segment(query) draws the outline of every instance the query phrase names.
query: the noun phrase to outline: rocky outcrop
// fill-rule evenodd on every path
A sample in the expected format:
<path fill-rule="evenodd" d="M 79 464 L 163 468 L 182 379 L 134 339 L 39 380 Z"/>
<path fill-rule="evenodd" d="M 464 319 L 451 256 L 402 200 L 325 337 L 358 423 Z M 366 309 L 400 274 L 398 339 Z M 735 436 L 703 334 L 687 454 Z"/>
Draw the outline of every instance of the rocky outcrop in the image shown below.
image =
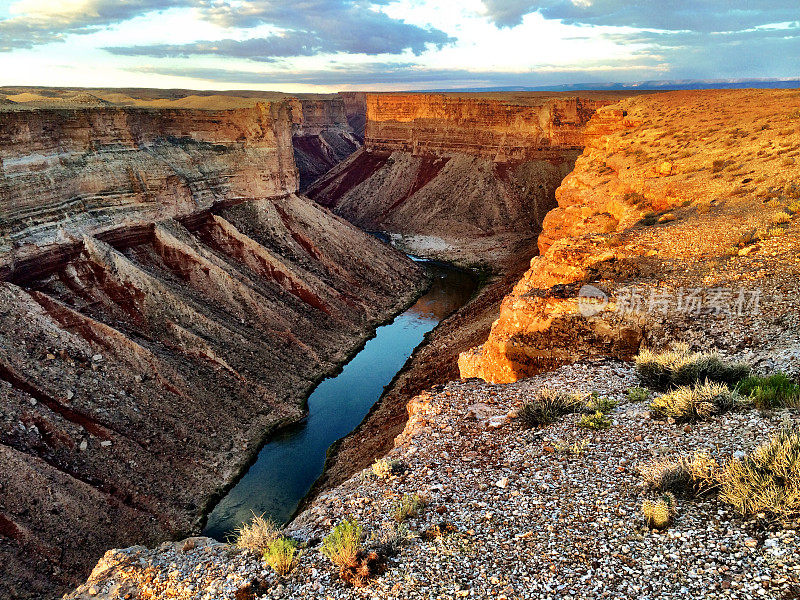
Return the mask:
<path fill-rule="evenodd" d="M 583 145 L 585 124 L 597 108 L 608 103 L 610 99 L 565 97 L 532 94 L 522 95 L 368 94 L 365 147 L 310 186 L 306 193 L 313 199 L 364 228 L 401 234 L 405 245 L 410 251 L 465 263 L 495 263 L 512 253 L 521 242 L 530 245 L 540 230 L 543 217 L 555 204 L 554 191 L 570 170 Z"/>
<path fill-rule="evenodd" d="M 295 116 L 292 136 L 295 160 L 299 171 L 301 190 L 305 189 L 314 181 L 361 147 L 363 140 L 363 129 L 360 137 L 349 123 L 358 116 L 358 107 L 357 98 L 342 98 L 337 95 L 317 98 L 300 98 L 294 101 L 295 107 Z"/>
<path fill-rule="evenodd" d="M 295 192 L 298 175 L 292 159 L 290 106 L 282 103 L 228 111 L 104 109 L 0 113 L 3 248 L 0 309 L 0 558 L 5 566 L 0 592 L 3 598 L 45 598 L 78 584 L 108 548 L 154 543 L 196 531 L 211 504 L 231 484 L 275 427 L 303 418 L 305 397 L 320 378 L 334 371 L 377 325 L 409 302 L 423 284 L 423 273 L 406 258 Z"/>
<path fill-rule="evenodd" d="M 514 381 L 588 356 L 630 357 L 643 341 L 656 346 L 668 340 L 683 340 L 704 348 L 714 345 L 732 351 L 741 350 L 758 330 L 764 342 L 771 335 L 760 319 L 790 320 L 796 302 L 787 291 L 797 270 L 795 217 L 800 210 L 797 163 L 776 149 L 800 143 L 800 129 L 780 125 L 800 101 L 796 91 L 734 91 L 678 92 L 633 98 L 599 111 L 587 128 L 587 148 L 557 191 L 558 207 L 547 214 L 539 244 L 542 254 L 532 259 L 530 268 L 502 304 L 500 314 L 486 342 L 459 357 L 461 377 L 478 377 L 494 382 Z"/>

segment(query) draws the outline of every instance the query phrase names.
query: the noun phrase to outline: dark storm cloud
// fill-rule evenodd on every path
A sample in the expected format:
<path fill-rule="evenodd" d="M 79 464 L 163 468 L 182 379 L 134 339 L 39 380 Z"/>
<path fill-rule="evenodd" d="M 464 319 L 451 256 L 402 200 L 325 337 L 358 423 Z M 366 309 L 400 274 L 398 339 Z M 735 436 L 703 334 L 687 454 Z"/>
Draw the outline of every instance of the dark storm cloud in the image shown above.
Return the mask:
<path fill-rule="evenodd" d="M 315 0 L 290 3 L 282 1 L 245 2 L 234 7 L 227 2 L 210 2 L 202 4 L 202 15 L 210 21 L 226 27 L 249 28 L 267 24 L 286 30 L 282 34 L 269 37 L 239 41 L 229 39 L 178 45 L 157 44 L 144 46 L 112 47 L 106 49 L 114 54 L 157 56 L 215 55 L 263 60 L 279 57 L 302 56 L 325 53 L 361 53 L 370 55 L 399 53 L 407 49 L 419 55 L 429 44 L 439 48 L 453 41 L 442 31 L 414 26 L 372 9 L 369 5 L 386 4 L 385 0 L 370 3 L 359 0 Z"/>
<path fill-rule="evenodd" d="M 538 11 L 546 18 L 563 20 L 568 23 L 619 26 L 673 30 L 689 30 L 702 32 L 742 30 L 767 24 L 797 20 L 800 15 L 800 3 L 796 0 L 743 0 L 739 2 L 727 0 L 611 0 L 483 0 L 488 15 L 497 25 L 512 26 L 519 24 L 525 15 Z"/>
<path fill-rule="evenodd" d="M 0 51 L 9 51 L 15 48 L 30 48 L 37 45 L 63 40 L 67 34 L 84 34 L 93 33 L 103 27 L 130 19 L 148 12 L 194 4 L 189 0 L 90 0 L 87 4 L 71 12 L 64 10 L 56 10 L 49 14 L 17 15 L 0 21 Z"/>

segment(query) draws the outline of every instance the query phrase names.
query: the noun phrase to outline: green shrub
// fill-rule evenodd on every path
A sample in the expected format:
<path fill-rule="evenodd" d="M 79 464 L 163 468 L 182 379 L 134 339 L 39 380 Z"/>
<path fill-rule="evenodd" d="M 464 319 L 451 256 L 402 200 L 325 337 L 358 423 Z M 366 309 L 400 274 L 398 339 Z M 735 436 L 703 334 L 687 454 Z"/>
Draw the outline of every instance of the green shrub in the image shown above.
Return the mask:
<path fill-rule="evenodd" d="M 236 536 L 235 543 L 237 547 L 251 551 L 257 554 L 261 554 L 268 548 L 270 544 L 280 536 L 278 529 L 274 522 L 261 516 L 254 515 L 250 522 L 240 526 L 235 532 Z"/>
<path fill-rule="evenodd" d="M 564 392 L 549 388 L 542 388 L 537 393 L 533 400 L 525 403 L 518 413 L 518 417 L 524 426 L 528 428 L 545 425 L 552 423 L 565 414 L 579 411 L 583 403 L 579 395 Z"/>
<path fill-rule="evenodd" d="M 685 422 L 701 420 L 730 410 L 741 403 L 740 396 L 725 385 L 706 380 L 706 382 L 692 386 L 681 386 L 654 399 L 650 405 L 651 416 L 658 418 L 672 418 L 677 422 Z"/>
<path fill-rule="evenodd" d="M 385 557 L 375 551 L 366 551 L 362 545 L 363 532 L 361 527 L 355 520 L 342 520 L 323 541 L 321 552 L 339 567 L 339 576 L 343 581 L 356 587 L 364 586 L 372 576 L 385 570 Z"/>
<path fill-rule="evenodd" d="M 330 559 L 333 563 L 341 568 L 349 566 L 356 562 L 358 554 L 362 551 L 362 539 L 363 531 L 361 526 L 354 520 L 345 519 L 335 526 L 331 533 L 324 539 L 322 544 L 321 553 Z"/>
<path fill-rule="evenodd" d="M 393 511 L 394 520 L 398 523 L 402 523 L 409 518 L 416 516 L 419 512 L 426 504 L 426 500 L 416 493 L 412 494 L 404 494 L 395 505 Z"/>
<path fill-rule="evenodd" d="M 741 395 L 746 397 L 757 409 L 764 410 L 786 407 L 798 407 L 800 403 L 800 386 L 783 373 L 778 373 L 765 377 L 750 376 L 744 379 L 737 385 L 736 389 Z"/>
<path fill-rule="evenodd" d="M 646 388 L 638 387 L 628 388 L 627 397 L 630 402 L 642 402 L 646 401 L 649 397 L 649 392 Z"/>
<path fill-rule="evenodd" d="M 606 414 L 612 411 L 617 407 L 618 403 L 615 401 L 606 397 L 600 396 L 598 392 L 594 392 L 584 401 L 583 412 L 587 414 L 592 414 L 598 412 Z"/>
<path fill-rule="evenodd" d="M 750 517 L 762 514 L 770 521 L 791 521 L 800 518 L 800 429 L 795 428 L 782 431 L 760 446 L 749 455 L 741 459 L 734 459 L 727 463 L 720 476 L 721 484 L 720 499 L 732 505 L 740 515 Z"/>
<path fill-rule="evenodd" d="M 665 493 L 655 502 L 648 500 L 643 501 L 642 509 L 648 528 L 662 530 L 667 528 L 671 523 L 676 512 L 676 505 L 674 497 L 669 493 Z"/>
<path fill-rule="evenodd" d="M 414 537 L 414 535 L 405 523 L 387 522 L 383 524 L 379 533 L 373 533 L 371 540 L 371 545 L 374 546 L 379 553 L 386 556 L 394 556 L 400 551 L 401 547 Z"/>
<path fill-rule="evenodd" d="M 269 566 L 279 575 L 284 575 L 292 571 L 297 564 L 300 554 L 297 549 L 297 542 L 285 537 L 279 537 L 271 542 L 264 551 L 263 556 L 265 563 Z"/>
<path fill-rule="evenodd" d="M 662 492 L 669 492 L 680 496 L 692 498 L 710 495 L 719 488 L 718 476 L 719 470 L 719 464 L 708 454 L 699 452 L 689 457 L 681 457 L 677 459 L 662 459 L 653 461 L 639 467 L 639 472 L 643 478 L 647 489 Z"/>
<path fill-rule="evenodd" d="M 584 415 L 580 420 L 578 424 L 579 427 L 583 428 L 596 430 L 608 428 L 613 422 L 602 412 L 598 410 L 593 415 Z"/>
<path fill-rule="evenodd" d="M 690 352 L 687 345 L 678 345 L 672 350 L 657 353 L 646 349 L 641 350 L 635 358 L 637 374 L 644 385 L 659 391 L 664 391 L 673 387 L 690 385 L 705 380 L 709 380 L 732 385 L 749 375 L 750 367 L 744 363 L 724 361 L 717 353 L 698 353 Z"/>

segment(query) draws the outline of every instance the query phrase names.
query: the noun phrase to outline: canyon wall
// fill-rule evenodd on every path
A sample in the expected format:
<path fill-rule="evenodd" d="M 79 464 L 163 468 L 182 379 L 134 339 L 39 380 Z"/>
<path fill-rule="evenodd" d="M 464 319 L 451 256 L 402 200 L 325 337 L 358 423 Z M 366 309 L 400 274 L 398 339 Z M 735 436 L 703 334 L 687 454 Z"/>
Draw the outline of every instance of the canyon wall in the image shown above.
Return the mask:
<path fill-rule="evenodd" d="M 189 215 L 222 200 L 284 195 L 298 190 L 298 175 L 292 157 L 289 106 L 282 102 L 229 111 L 170 109 L 161 110 L 114 107 L 86 109 L 0 111 L 0 251 L 4 256 L 23 241 L 34 242 L 39 246 L 129 223 Z"/>
<path fill-rule="evenodd" d="M 301 97 L 294 100 L 295 110 L 292 136 L 295 160 L 299 171 L 301 190 L 305 189 L 314 181 L 361 147 L 363 140 L 363 126 L 360 136 L 351 125 L 352 120 L 357 127 L 359 114 L 364 114 L 366 107 L 360 106 L 357 96 L 342 97 L 336 95 L 316 98 Z"/>
<path fill-rule="evenodd" d="M 282 102 L 232 110 L 109 108 L 77 110 L 22 110 L 0 113 L 0 215 L 2 219 L 0 296 L 0 560 L 5 564 L 0 593 L 3 598 L 48 598 L 80 583 L 106 549 L 140 543 L 152 545 L 200 530 L 203 515 L 246 466 L 266 436 L 278 426 L 303 418 L 305 397 L 321 377 L 333 372 L 379 323 L 408 304 L 424 283 L 424 274 L 409 260 L 317 205 L 294 193 L 299 183 L 292 155 L 291 104 Z"/>
<path fill-rule="evenodd" d="M 598 111 L 587 127 L 587 145 L 574 170 L 556 191 L 558 207 L 547 214 L 539 241 L 540 254 L 504 301 L 486 342 L 459 356 L 461 377 L 478 377 L 500 383 L 515 381 L 587 357 L 610 356 L 629 360 L 642 343 L 657 346 L 680 339 L 697 349 L 717 348 L 737 353 L 757 336 L 777 353 L 782 345 L 791 344 L 797 329 L 795 300 L 783 291 L 790 287 L 797 260 L 792 258 L 791 227 L 800 209 L 798 154 L 800 131 L 792 116 L 800 107 L 800 92 L 771 90 L 675 92 L 636 97 Z M 762 319 L 788 324 L 796 330 L 783 339 L 771 339 L 775 328 L 764 329 Z"/>
<path fill-rule="evenodd" d="M 541 158 L 550 150 L 582 149 L 584 142 L 583 130 L 593 113 L 608 101 L 576 97 L 564 98 L 530 95 L 524 102 L 494 98 L 438 94 L 370 94 L 367 99 L 367 121 L 365 141 L 369 149 L 380 151 L 402 151 L 418 154 L 460 153 L 487 158 L 500 162 Z"/>
<path fill-rule="evenodd" d="M 463 263 L 492 263 L 519 252 L 523 246 L 532 246 L 546 212 L 555 205 L 554 191 L 570 171 L 584 143 L 584 127 L 595 110 L 613 100 L 606 97 L 577 98 L 548 94 L 493 94 L 471 95 L 443 94 L 368 94 L 365 147 L 322 177 L 306 190 L 311 198 L 362 227 L 401 234 L 409 250 Z"/>

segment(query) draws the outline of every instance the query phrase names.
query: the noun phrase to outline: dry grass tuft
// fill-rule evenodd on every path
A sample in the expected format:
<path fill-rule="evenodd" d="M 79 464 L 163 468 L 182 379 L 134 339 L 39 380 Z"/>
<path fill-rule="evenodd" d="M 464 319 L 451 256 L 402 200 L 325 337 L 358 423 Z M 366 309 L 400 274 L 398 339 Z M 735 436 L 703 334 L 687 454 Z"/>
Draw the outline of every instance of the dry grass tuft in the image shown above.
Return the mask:
<path fill-rule="evenodd" d="M 648 527 L 652 529 L 664 530 L 671 524 L 676 512 L 675 497 L 669 493 L 665 493 L 657 501 L 645 500 L 642 505 L 642 511 Z"/>
<path fill-rule="evenodd" d="M 720 467 L 717 461 L 707 454 L 698 452 L 689 457 L 681 457 L 677 459 L 662 459 L 653 461 L 640 466 L 638 470 L 644 481 L 646 488 L 653 491 L 669 492 L 679 496 L 694 498 L 711 495 L 719 489 L 718 475 Z"/>
<path fill-rule="evenodd" d="M 726 385 L 706 380 L 704 383 L 691 386 L 681 386 L 654 399 L 650 405 L 651 415 L 657 418 L 672 418 L 677 422 L 687 422 L 701 420 L 720 414 L 732 409 L 742 403 L 739 394 L 729 389 Z"/>
<path fill-rule="evenodd" d="M 687 345 L 681 344 L 668 351 L 656 352 L 646 349 L 641 350 L 635 358 L 636 371 L 643 384 L 655 390 L 664 391 L 674 387 L 690 385 L 706 380 L 732 385 L 749 375 L 750 367 L 743 363 L 726 361 L 715 352 L 690 352 Z"/>
<path fill-rule="evenodd" d="M 796 428 L 782 431 L 744 458 L 731 460 L 725 467 L 720 476 L 721 484 L 720 499 L 732 505 L 739 514 L 746 517 L 760 516 L 771 522 L 785 522 L 796 521 L 800 516 L 800 429 Z"/>
<path fill-rule="evenodd" d="M 537 393 L 533 400 L 525 403 L 519 412 L 518 417 L 525 428 L 530 428 L 545 425 L 552 423 L 565 414 L 576 412 L 582 408 L 584 403 L 579 395 L 560 391 L 550 388 L 542 388 Z"/>
<path fill-rule="evenodd" d="M 386 458 L 382 458 L 375 461 L 371 468 L 372 475 L 379 479 L 386 479 L 392 476 L 402 474 L 405 470 L 405 466 L 401 460 L 391 460 Z"/>
<path fill-rule="evenodd" d="M 235 545 L 240 548 L 251 551 L 257 554 L 262 554 L 267 550 L 271 543 L 280 537 L 280 533 L 276 524 L 272 521 L 261 516 L 254 515 L 250 522 L 240 526 L 236 531 Z"/>

